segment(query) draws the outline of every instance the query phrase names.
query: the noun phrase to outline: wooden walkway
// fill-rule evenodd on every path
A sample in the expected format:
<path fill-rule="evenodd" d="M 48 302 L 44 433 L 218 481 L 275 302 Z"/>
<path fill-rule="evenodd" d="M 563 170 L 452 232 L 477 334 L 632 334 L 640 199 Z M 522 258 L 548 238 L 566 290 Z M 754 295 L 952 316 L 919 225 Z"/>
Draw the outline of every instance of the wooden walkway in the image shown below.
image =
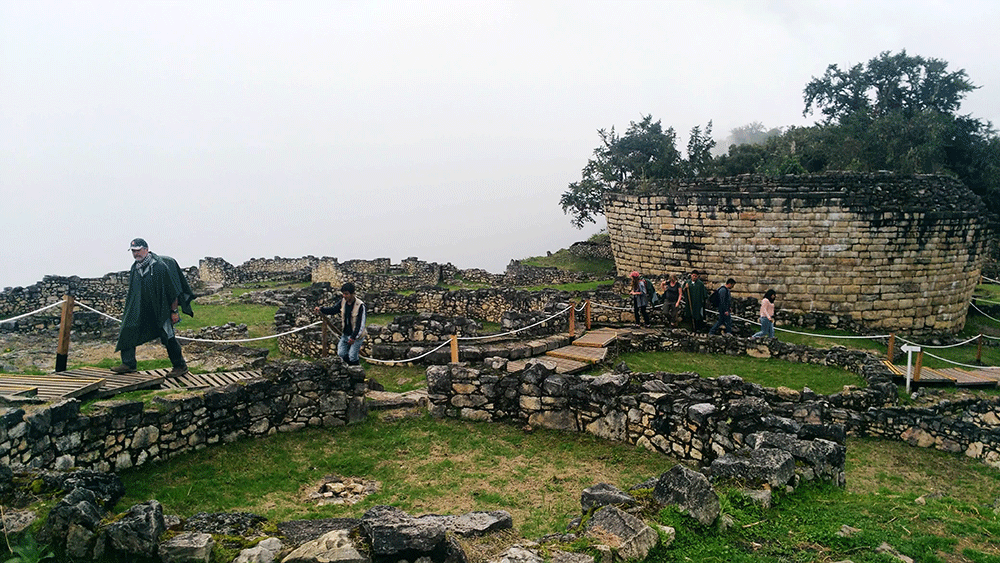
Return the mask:
<path fill-rule="evenodd" d="M 960 387 L 1000 387 L 1000 368 L 984 368 L 971 371 L 958 368 L 935 368 L 921 367 L 919 378 L 913 381 L 918 384 L 939 385 L 952 385 Z M 883 364 L 892 372 L 897 380 L 905 381 L 907 369 L 905 365 L 901 366 L 895 365 L 888 360 L 883 360 Z"/>
<path fill-rule="evenodd" d="M 576 373 L 584 370 L 594 364 L 602 361 L 607 357 L 609 345 L 613 343 L 618 337 L 642 329 L 621 329 L 603 328 L 586 332 L 574 340 L 571 345 L 549 351 L 543 356 L 520 361 L 512 361 L 507 363 L 507 372 L 514 373 L 521 371 L 534 362 L 543 361 L 555 364 L 555 373 Z"/>
<path fill-rule="evenodd" d="M 126 392 L 144 389 L 199 389 L 224 386 L 243 380 L 259 377 L 262 373 L 256 370 L 205 374 L 187 374 L 178 378 L 167 378 L 170 369 L 149 370 L 125 374 L 117 374 L 107 369 L 87 367 L 47 375 L 33 376 L 0 374 L 0 396 L 15 400 L 33 397 L 45 401 L 54 401 L 66 398 L 95 399 L 107 398 Z"/>

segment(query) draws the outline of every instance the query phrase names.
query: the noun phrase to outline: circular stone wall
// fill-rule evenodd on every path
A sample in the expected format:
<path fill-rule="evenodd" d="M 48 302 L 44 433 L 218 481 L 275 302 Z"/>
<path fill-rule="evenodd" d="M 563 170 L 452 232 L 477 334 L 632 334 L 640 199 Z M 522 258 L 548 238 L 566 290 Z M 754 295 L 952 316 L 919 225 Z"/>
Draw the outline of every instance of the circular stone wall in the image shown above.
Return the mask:
<path fill-rule="evenodd" d="M 707 273 L 713 286 L 732 276 L 737 282 L 733 295 L 759 297 L 770 287 L 778 292 L 777 308 L 788 313 L 824 315 L 826 326 L 915 333 L 956 333 L 964 326 L 968 305 L 979 277 L 985 253 L 986 231 L 980 199 L 956 180 L 939 176 L 899 176 L 891 174 L 831 173 L 774 178 L 753 175 L 678 181 L 639 193 L 609 193 L 604 206 L 618 275 L 637 270 L 653 277 L 697 269 Z"/>

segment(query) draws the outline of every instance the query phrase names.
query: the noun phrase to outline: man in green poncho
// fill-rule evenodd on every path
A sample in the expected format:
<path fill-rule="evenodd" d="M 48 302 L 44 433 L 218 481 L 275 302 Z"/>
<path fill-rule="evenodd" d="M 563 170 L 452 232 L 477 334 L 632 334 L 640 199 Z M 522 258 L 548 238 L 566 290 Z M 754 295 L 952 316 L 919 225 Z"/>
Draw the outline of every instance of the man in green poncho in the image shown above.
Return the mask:
<path fill-rule="evenodd" d="M 158 338 L 166 348 L 173 368 L 167 377 L 176 377 L 187 373 L 187 366 L 172 326 L 180 321 L 179 310 L 183 310 L 186 315 L 193 316 L 191 302 L 194 296 L 183 273 L 174 259 L 149 252 L 145 239 L 137 238 L 131 241 L 130 247 L 134 260 L 129 276 L 129 285 L 116 350 L 121 352 L 122 363 L 111 370 L 117 374 L 135 372 L 137 367 L 136 346 Z"/>
<path fill-rule="evenodd" d="M 707 289 L 703 282 L 699 279 L 700 274 L 697 270 L 693 270 L 690 275 L 690 279 L 684 283 L 682 294 L 688 305 L 684 306 L 685 313 L 689 315 L 692 321 L 692 332 L 702 332 L 704 319 L 704 306 L 708 293 Z"/>

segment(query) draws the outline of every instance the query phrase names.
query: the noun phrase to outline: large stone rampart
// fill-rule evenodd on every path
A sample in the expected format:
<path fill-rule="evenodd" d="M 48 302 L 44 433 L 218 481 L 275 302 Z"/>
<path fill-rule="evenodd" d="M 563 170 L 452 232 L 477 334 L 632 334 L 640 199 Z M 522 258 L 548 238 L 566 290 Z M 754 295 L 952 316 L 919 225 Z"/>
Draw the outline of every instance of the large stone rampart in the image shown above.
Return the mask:
<path fill-rule="evenodd" d="M 702 269 L 716 279 L 736 278 L 736 294 L 759 296 L 771 287 L 778 291 L 778 307 L 793 314 L 825 313 L 834 327 L 858 325 L 869 331 L 901 331 L 914 334 L 955 333 L 962 329 L 971 295 L 978 282 L 988 238 L 980 199 L 956 180 L 939 176 L 898 176 L 891 174 L 830 173 L 819 175 L 772 177 L 750 175 L 731 178 L 677 181 L 639 193 L 617 193 L 606 196 L 605 209 L 617 271 L 622 276 L 633 270 L 656 276 Z"/>
<path fill-rule="evenodd" d="M 262 378 L 210 390 L 181 392 L 155 397 L 148 407 L 141 401 L 109 400 L 95 404 L 93 413 L 81 414 L 79 400 L 70 399 L 49 405 L 6 409 L 0 414 L 0 464 L 16 468 L 54 469 L 83 468 L 108 472 L 168 459 L 185 452 L 246 437 L 261 437 L 279 432 L 289 432 L 312 426 L 339 426 L 363 420 L 366 416 L 364 372 L 359 368 L 348 368 L 337 358 L 313 363 L 297 361 L 268 364 Z"/>

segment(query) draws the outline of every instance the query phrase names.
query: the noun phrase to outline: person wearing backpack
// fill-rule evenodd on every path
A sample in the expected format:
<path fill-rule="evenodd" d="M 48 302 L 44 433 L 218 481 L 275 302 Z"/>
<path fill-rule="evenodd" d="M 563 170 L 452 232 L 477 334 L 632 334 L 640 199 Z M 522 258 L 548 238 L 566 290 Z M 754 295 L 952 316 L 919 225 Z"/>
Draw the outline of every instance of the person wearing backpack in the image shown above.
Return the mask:
<path fill-rule="evenodd" d="M 649 316 L 648 307 L 652 300 L 652 295 L 655 291 L 651 283 L 644 279 L 637 271 L 633 271 L 630 275 L 631 281 L 630 296 L 632 297 L 634 317 L 637 323 L 644 327 L 649 325 Z"/>
<path fill-rule="evenodd" d="M 729 278 L 724 285 L 719 287 L 715 292 L 718 296 L 718 318 L 713 327 L 709 330 L 709 334 L 715 334 L 718 329 L 724 324 L 726 334 L 733 334 L 733 327 L 731 313 L 731 306 L 732 302 L 731 295 L 731 290 L 734 286 L 736 282 L 733 278 Z"/>

